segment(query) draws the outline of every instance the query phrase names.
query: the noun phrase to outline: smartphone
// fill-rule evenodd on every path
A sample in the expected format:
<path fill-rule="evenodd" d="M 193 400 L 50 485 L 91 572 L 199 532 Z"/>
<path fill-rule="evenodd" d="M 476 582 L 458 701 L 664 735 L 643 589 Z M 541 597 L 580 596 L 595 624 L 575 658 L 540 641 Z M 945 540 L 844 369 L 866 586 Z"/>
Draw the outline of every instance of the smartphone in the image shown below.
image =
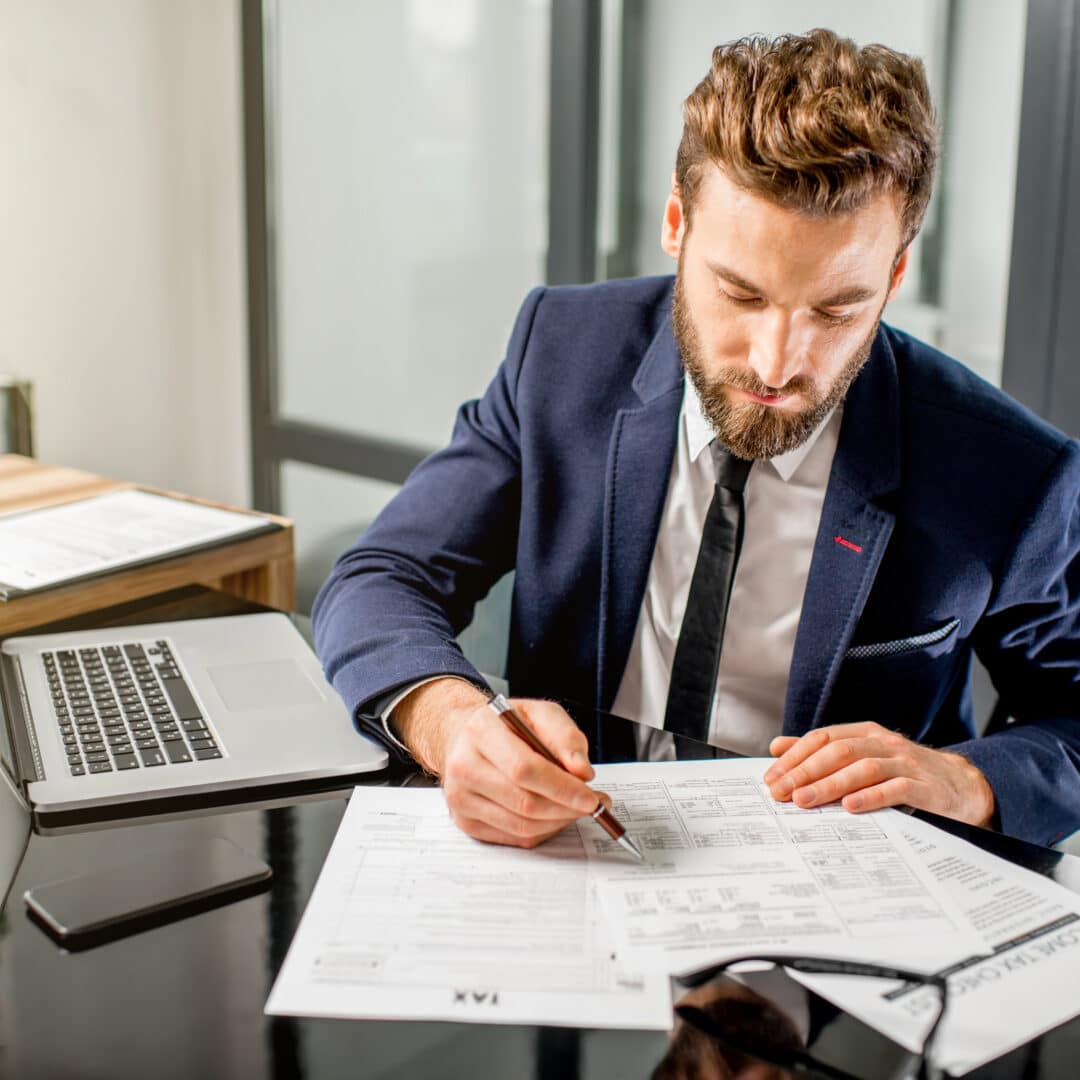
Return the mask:
<path fill-rule="evenodd" d="M 112 868 L 32 888 L 23 895 L 29 917 L 59 944 L 69 951 L 84 949 L 162 925 L 268 890 L 273 871 L 265 862 L 247 853 L 229 840 L 212 838 L 195 844 L 170 848 Z"/>

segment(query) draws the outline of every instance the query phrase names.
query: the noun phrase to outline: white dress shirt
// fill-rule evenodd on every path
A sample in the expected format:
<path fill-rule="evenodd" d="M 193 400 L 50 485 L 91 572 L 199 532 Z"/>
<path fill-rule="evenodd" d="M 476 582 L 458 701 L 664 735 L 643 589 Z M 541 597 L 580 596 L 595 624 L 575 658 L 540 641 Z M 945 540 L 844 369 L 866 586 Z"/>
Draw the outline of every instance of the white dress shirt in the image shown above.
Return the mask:
<path fill-rule="evenodd" d="M 802 446 L 784 455 L 753 464 L 746 483 L 744 535 L 729 604 L 709 731 L 709 743 L 746 754 L 766 757 L 769 743 L 781 730 L 790 665 L 816 535 L 839 434 L 842 409 L 836 409 Z M 707 449 L 715 437 L 691 383 L 686 380 L 676 450 L 651 566 L 628 660 L 611 712 L 659 729 L 663 726 L 671 669 L 706 517 L 715 487 L 715 465 Z M 641 729 L 638 736 L 638 757 L 652 761 L 674 758 L 673 741 L 666 732 Z"/>

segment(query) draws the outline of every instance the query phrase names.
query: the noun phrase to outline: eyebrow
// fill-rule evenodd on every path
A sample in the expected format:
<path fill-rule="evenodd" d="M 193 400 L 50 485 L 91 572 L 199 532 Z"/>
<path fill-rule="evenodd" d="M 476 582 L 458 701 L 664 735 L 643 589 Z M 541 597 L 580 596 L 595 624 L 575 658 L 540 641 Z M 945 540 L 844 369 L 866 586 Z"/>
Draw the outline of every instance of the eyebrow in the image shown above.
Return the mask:
<path fill-rule="evenodd" d="M 842 289 L 834 294 L 820 300 L 815 306 L 822 308 L 831 307 L 841 307 L 870 300 L 877 291 L 866 285 L 855 285 Z M 764 290 L 727 267 L 707 260 L 707 265 L 712 272 L 737 288 L 756 295 L 764 295 Z"/>

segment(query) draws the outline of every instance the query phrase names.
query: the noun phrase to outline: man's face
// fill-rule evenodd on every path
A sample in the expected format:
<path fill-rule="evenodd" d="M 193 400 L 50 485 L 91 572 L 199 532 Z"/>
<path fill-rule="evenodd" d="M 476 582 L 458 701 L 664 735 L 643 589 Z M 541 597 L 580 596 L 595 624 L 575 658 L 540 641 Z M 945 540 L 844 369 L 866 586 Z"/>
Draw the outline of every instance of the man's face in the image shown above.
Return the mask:
<path fill-rule="evenodd" d="M 811 217 L 778 206 L 735 186 L 715 166 L 701 183 L 693 209 L 693 226 L 688 232 L 679 194 L 668 196 L 662 236 L 663 249 L 678 259 L 672 323 L 684 364 L 720 441 L 736 454 L 749 459 L 771 458 L 800 446 L 845 394 L 869 355 L 885 303 L 896 293 L 906 269 L 908 252 L 896 259 L 901 229 L 895 199 L 883 194 L 862 209 L 834 217 Z"/>

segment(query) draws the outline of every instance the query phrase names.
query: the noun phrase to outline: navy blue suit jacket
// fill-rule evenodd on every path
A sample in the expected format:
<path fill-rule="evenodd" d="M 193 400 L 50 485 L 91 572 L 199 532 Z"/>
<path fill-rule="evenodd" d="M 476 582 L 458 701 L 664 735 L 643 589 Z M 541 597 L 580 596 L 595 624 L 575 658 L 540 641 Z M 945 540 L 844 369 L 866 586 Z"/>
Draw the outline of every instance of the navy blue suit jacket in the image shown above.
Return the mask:
<path fill-rule="evenodd" d="M 798 626 L 782 729 L 793 736 L 823 725 L 871 719 L 925 743 L 962 751 L 986 774 L 994 790 L 1003 831 L 1047 844 L 1080 826 L 1080 446 L 954 361 L 904 334 L 882 326 L 868 362 L 849 391 Z M 670 277 L 532 291 L 519 313 L 506 356 L 484 397 L 461 407 L 450 446 L 425 460 L 358 542 L 340 558 L 313 608 L 316 643 L 328 676 L 358 720 L 392 689 L 436 673 L 482 681 L 453 641 L 491 585 L 510 569 L 516 570 L 507 671 L 513 694 L 569 698 L 607 710 L 616 694 L 634 634 L 674 454 L 684 377 L 670 326 Z M 998 734 L 974 738 L 970 673 L 973 652 L 980 656 L 1016 723 Z M 595 761 L 627 756 L 609 727 L 587 731 Z"/>

